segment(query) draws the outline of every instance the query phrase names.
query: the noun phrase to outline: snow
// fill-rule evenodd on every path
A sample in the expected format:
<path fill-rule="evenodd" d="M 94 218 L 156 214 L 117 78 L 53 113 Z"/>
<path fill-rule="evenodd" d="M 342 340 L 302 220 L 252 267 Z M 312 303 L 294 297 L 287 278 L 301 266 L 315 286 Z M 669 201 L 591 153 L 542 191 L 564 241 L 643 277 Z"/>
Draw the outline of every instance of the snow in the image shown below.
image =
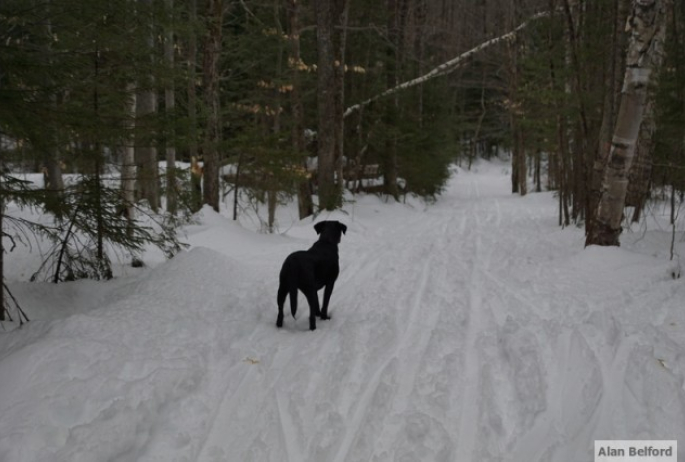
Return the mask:
<path fill-rule="evenodd" d="M 292 251 L 308 248 L 316 239 L 311 220 L 295 221 L 293 206 L 279 208 L 280 235 L 258 234 L 254 219 L 238 224 L 206 207 L 184 232 L 190 248 L 167 262 L 155 251 L 145 255 L 146 269 L 117 268 L 117 279 L 107 282 L 82 281 L 57 285 L 25 282 L 40 257 L 21 246 L 6 256 L 7 281 L 32 321 L 20 329 L 7 322 L 0 331 L 0 462 L 94 462 L 107 461 L 212 462 L 492 461 L 531 462 L 591 460 L 595 439 L 685 439 L 685 279 L 672 279 L 675 264 L 669 260 L 670 234 L 658 209 L 652 210 L 649 227 L 624 233 L 621 248 L 583 248 L 583 230 L 556 226 L 557 202 L 551 193 L 511 196 L 507 164 L 481 162 L 471 172 L 456 168 L 447 190 L 434 205 L 409 198 L 406 204 L 388 203 L 372 196 L 349 196 L 344 209 L 318 218 L 341 220 L 349 226 L 340 246 L 341 273 L 331 300 L 332 320 L 319 322 L 316 332 L 308 332 L 307 309 L 275 328 L 277 275 L 283 259 Z M 685 252 L 680 232 L 676 249 Z"/>

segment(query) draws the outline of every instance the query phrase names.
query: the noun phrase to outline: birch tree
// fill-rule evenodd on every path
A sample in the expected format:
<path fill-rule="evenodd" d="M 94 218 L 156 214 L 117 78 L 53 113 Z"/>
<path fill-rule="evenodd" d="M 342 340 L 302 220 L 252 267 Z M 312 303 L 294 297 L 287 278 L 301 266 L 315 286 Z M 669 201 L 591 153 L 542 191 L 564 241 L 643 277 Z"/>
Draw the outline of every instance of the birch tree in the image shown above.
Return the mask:
<path fill-rule="evenodd" d="M 666 13 L 667 9 L 666 0 L 634 0 L 627 24 L 629 36 L 626 58 L 626 63 L 620 107 L 617 117 L 607 165 L 604 171 L 600 201 L 595 212 L 595 224 L 588 234 L 585 245 L 618 246 L 628 183 L 628 175 L 633 159 L 647 99 L 648 84 L 653 73 L 658 70 L 663 58 L 663 43 L 665 39 Z"/>

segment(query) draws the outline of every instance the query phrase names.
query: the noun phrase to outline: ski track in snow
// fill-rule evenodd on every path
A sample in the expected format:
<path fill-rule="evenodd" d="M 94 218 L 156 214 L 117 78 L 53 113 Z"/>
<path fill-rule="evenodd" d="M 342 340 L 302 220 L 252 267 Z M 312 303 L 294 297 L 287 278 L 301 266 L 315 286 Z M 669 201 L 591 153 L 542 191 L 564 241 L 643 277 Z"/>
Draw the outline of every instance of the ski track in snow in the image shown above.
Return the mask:
<path fill-rule="evenodd" d="M 659 278 L 661 267 L 648 268 L 645 278 L 625 273 L 626 280 L 613 285 L 602 279 L 632 262 L 629 257 L 613 268 L 605 250 L 582 251 L 581 237 L 554 227 L 555 202 L 548 194 L 522 198 L 509 194 L 506 172 L 486 165 L 480 174 L 460 170 L 437 203 L 423 208 L 392 205 L 405 211 L 373 221 L 375 227 L 365 227 L 368 218 L 385 211 L 363 202 L 352 215 L 332 215 L 350 227 L 340 246 L 341 272 L 331 300 L 330 321 L 318 321 L 316 332 L 308 331 L 308 305 L 300 293 L 298 319 L 286 318 L 283 329 L 275 329 L 277 272 L 287 253 L 310 246 L 315 237 L 310 223 L 293 228 L 294 238 L 277 240 L 278 244 L 247 259 L 225 260 L 247 252 L 240 245 L 223 247 L 186 258 L 193 266 L 176 268 L 172 259 L 166 272 L 203 271 L 200 261 L 211 260 L 218 282 L 228 270 L 224 287 L 201 288 L 203 278 L 196 273 L 197 297 L 206 297 L 206 310 L 196 306 L 183 325 L 188 339 L 171 353 L 182 356 L 206 335 L 211 348 L 186 354 L 196 366 L 165 401 L 158 403 L 149 419 L 165 420 L 161 431 L 141 416 L 138 425 L 153 428 L 132 447 L 118 447 L 89 460 L 189 462 L 376 462 L 455 461 L 558 462 L 590 460 L 593 439 L 658 437 L 665 439 L 685 438 L 685 392 L 682 388 L 685 360 L 673 343 L 648 329 L 625 325 L 621 313 L 640 313 L 645 286 L 664 283 L 662 305 L 667 306 L 669 286 Z M 605 270 L 587 274 L 588 262 L 604 262 Z M 60 454 L 46 449 L 51 461 L 68 462 Z M 222 233 L 197 227 L 195 239 L 200 243 L 204 232 Z M 671 422 L 683 422 L 683 427 L 664 434 Z M 638 377 L 645 371 L 655 382 L 644 383 Z M 157 383 L 145 377 L 138 380 L 140 386 Z M 648 423 L 629 420 L 637 414 Z M 162 346 L 156 353 L 159 357 L 168 353 Z M 667 358 L 669 371 L 657 359 Z M 0 460 L 4 445 L 0 434 Z"/>

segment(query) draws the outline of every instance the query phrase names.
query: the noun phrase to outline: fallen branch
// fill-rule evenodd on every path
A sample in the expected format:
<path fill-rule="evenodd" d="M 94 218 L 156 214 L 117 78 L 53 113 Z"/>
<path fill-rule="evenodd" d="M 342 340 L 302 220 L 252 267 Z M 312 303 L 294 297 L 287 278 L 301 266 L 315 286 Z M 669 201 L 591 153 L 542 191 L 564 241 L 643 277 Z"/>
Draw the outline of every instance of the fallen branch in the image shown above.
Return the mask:
<path fill-rule="evenodd" d="M 343 117 L 346 117 L 363 107 L 381 98 L 391 95 L 400 91 L 423 83 L 433 78 L 448 74 L 454 71 L 469 58 L 484 49 L 515 36 L 521 30 L 527 27 L 533 21 L 541 18 L 550 16 L 552 12 L 546 11 L 533 15 L 510 32 L 486 41 L 464 53 L 438 66 L 426 74 L 412 80 L 405 82 L 372 97 L 362 102 L 349 107 L 344 112 Z"/>

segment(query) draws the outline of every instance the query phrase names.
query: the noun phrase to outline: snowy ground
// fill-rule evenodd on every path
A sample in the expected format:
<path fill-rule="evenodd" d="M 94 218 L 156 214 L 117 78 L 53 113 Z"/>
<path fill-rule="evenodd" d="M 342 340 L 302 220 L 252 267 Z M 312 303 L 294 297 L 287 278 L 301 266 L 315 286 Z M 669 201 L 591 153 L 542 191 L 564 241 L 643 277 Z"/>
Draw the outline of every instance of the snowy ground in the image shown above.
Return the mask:
<path fill-rule="evenodd" d="M 583 248 L 582 229 L 560 229 L 556 223 L 556 203 L 551 193 L 511 196 L 506 164 L 481 162 L 472 172 L 459 171 L 436 204 L 387 204 L 374 197 L 358 197 L 342 211 L 320 219 L 339 219 L 349 226 L 340 246 L 341 274 L 332 298 L 331 318 L 309 333 L 305 300 L 298 319 L 287 318 L 283 329 L 277 331 L 275 297 L 279 266 L 290 251 L 308 248 L 316 237 L 310 221 L 290 223 L 292 208 L 280 210 L 280 235 L 262 235 L 204 209 L 200 224 L 186 228 L 191 249 L 164 263 L 155 252 L 146 256 L 151 268 L 128 271 L 107 284 L 88 281 L 57 285 L 25 282 L 31 257 L 16 251 L 5 258 L 11 288 L 33 320 L 21 329 L 0 331 L 0 462 L 122 462 L 126 461 L 203 462 L 509 461 L 514 462 L 591 461 L 594 439 L 685 439 L 685 278 L 672 280 L 668 229 L 625 233 L 622 248 Z M 650 220 L 660 222 L 659 211 L 654 210 Z M 685 460 L 685 442 L 677 458 Z"/>

